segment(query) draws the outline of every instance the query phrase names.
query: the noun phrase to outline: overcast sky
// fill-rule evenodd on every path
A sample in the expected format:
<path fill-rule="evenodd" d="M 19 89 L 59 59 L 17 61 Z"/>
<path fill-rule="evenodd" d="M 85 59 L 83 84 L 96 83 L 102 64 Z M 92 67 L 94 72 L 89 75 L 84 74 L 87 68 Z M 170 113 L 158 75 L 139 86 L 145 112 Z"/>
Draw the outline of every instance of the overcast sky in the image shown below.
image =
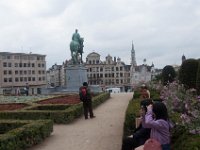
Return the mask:
<path fill-rule="evenodd" d="M 181 58 L 183 54 L 188 58 L 200 58 L 200 0 L 100 0 L 13 0 L 0 0 L 0 52 L 15 52 L 45 54 L 47 63 L 47 69 L 56 63 L 61 65 L 62 62 L 71 58 L 69 46 L 72 35 L 77 27 L 79 33 L 84 39 L 84 52 L 83 56 L 84 60 L 89 53 L 96 52 L 101 55 L 101 60 L 105 60 L 105 57 L 109 54 L 113 57 L 118 57 L 127 64 L 130 64 L 132 40 L 134 44 L 136 56 L 136 61 L 138 65 L 143 64 L 143 59 L 146 58 L 147 64 L 151 65 L 153 61 L 156 68 L 162 68 L 166 65 L 181 65 Z"/>

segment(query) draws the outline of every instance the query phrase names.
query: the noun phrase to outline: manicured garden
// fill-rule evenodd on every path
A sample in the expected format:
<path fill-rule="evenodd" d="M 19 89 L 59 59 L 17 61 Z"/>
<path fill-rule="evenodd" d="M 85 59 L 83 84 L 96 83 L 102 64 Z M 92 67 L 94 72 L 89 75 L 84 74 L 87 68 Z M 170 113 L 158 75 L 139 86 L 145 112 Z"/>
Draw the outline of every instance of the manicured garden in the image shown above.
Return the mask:
<path fill-rule="evenodd" d="M 78 95 L 62 95 L 58 96 L 52 97 L 50 98 L 42 99 L 20 103 L 12 103 L 0 104 L 0 119 L 1 117 L 0 124 L 0 150 L 3 150 L 7 149 L 11 150 L 18 149 L 24 149 L 40 142 L 52 132 L 53 127 L 53 123 L 64 123 L 64 124 L 72 122 L 75 119 L 79 117 L 83 114 L 83 109 L 82 104 L 79 99 Z M 110 98 L 110 93 L 101 93 L 93 98 L 93 108 L 99 105 Z M 45 126 L 48 128 L 45 130 Z"/>

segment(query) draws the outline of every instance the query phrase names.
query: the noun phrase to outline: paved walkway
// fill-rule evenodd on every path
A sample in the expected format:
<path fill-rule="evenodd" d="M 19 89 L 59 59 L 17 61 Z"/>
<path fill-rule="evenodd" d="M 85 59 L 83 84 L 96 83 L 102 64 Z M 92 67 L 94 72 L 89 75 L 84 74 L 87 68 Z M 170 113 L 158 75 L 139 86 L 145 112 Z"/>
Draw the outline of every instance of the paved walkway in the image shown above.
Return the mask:
<path fill-rule="evenodd" d="M 54 125 L 54 130 L 50 137 L 46 138 L 44 142 L 29 149 L 30 150 L 120 150 L 121 147 L 123 128 L 125 113 L 128 103 L 132 96 L 132 93 L 121 93 L 117 94 L 111 94 L 111 99 L 110 99 L 99 106 L 93 111 L 97 118 L 86 120 L 82 117 L 69 124 L 59 125 Z"/>

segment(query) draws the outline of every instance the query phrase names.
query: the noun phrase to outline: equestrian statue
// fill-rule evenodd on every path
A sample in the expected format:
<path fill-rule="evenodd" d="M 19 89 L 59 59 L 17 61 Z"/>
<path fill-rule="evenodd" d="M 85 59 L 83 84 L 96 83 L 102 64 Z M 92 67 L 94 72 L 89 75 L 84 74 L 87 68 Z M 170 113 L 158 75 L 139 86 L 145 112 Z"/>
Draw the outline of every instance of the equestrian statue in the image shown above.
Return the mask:
<path fill-rule="evenodd" d="M 84 38 L 80 37 L 80 36 L 77 29 L 76 29 L 74 34 L 72 36 L 72 41 L 70 42 L 70 46 L 72 61 L 73 64 L 81 64 L 82 62 L 82 56 L 83 50 L 84 44 L 83 46 Z"/>

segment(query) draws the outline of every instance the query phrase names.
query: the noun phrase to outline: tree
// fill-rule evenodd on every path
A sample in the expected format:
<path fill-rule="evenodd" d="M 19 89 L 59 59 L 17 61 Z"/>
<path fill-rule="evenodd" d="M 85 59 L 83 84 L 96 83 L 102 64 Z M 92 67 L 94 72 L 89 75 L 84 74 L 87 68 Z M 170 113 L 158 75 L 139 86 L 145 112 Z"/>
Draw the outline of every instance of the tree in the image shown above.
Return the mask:
<path fill-rule="evenodd" d="M 200 95 L 200 59 L 198 59 L 198 67 L 197 71 L 196 84 L 197 94 Z"/>
<path fill-rule="evenodd" d="M 194 88 L 196 89 L 197 72 L 198 66 L 198 61 L 194 59 L 188 59 L 184 61 L 181 66 L 179 72 L 179 80 L 187 89 L 190 88 Z"/>
<path fill-rule="evenodd" d="M 176 77 L 176 75 L 175 71 L 173 67 L 169 65 L 168 65 L 164 67 L 162 71 L 162 81 L 163 85 L 167 85 L 169 83 L 173 82 L 175 77 Z"/>

